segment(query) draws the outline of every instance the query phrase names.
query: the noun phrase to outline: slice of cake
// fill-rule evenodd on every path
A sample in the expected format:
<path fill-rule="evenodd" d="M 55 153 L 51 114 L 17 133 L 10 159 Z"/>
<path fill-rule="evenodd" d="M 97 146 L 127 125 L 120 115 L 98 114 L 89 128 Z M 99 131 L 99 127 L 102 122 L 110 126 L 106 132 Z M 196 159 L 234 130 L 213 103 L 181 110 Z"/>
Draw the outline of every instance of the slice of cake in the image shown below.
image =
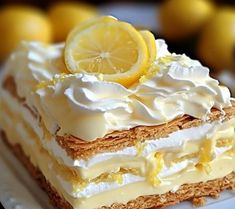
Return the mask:
<path fill-rule="evenodd" d="M 235 121 L 235 107 L 227 87 L 220 86 L 217 80 L 210 78 L 208 69 L 189 57 L 168 52 L 167 46 L 163 40 L 155 40 L 149 31 L 138 31 L 130 25 L 109 17 L 104 17 L 77 27 L 69 36 L 65 44 L 48 46 L 38 43 L 23 42 L 5 64 L 1 77 L 0 97 L 1 105 L 0 117 L 1 137 L 25 166 L 32 176 L 47 193 L 53 205 L 61 209 L 142 209 L 164 207 L 186 200 L 193 200 L 200 205 L 200 197 L 209 196 L 217 197 L 220 192 L 234 187 L 235 177 L 235 137 L 234 133 Z"/>

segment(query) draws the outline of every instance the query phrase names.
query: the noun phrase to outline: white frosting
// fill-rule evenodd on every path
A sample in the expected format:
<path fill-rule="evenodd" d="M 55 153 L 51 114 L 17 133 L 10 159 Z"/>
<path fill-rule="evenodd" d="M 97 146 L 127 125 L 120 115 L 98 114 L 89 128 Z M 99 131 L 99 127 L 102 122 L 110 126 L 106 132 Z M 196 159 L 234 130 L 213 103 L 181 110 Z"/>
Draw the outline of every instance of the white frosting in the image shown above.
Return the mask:
<path fill-rule="evenodd" d="M 199 118 L 204 118 L 210 111 L 212 107 L 221 109 L 230 105 L 230 94 L 228 88 L 219 86 L 218 80 L 212 79 L 209 75 L 209 70 L 201 65 L 198 61 L 194 61 L 184 55 L 179 55 L 168 53 L 167 46 L 163 40 L 156 40 L 158 52 L 154 66 L 160 68 L 159 73 L 143 83 L 138 83 L 128 89 L 117 83 L 101 81 L 95 75 L 81 74 L 68 74 L 62 78 L 59 74 L 62 73 L 65 68 L 62 57 L 63 45 L 49 46 L 45 46 L 38 43 L 28 43 L 24 42 L 19 50 L 13 53 L 5 68 L 6 74 L 12 74 L 15 78 L 17 85 L 17 90 L 19 95 L 26 98 L 27 103 L 31 106 L 35 106 L 39 112 L 48 130 L 53 134 L 60 126 L 59 135 L 70 134 L 75 136 L 84 140 L 93 140 L 99 137 L 102 137 L 115 130 L 122 130 L 131 128 L 140 125 L 152 125 L 161 124 L 186 114 Z M 40 81 L 47 81 L 54 78 L 54 82 L 39 89 L 35 92 L 32 91 Z"/>
<path fill-rule="evenodd" d="M 172 165 L 174 166 L 168 167 L 165 166 L 162 171 L 158 174 L 158 177 L 161 178 L 167 177 L 175 174 L 181 171 L 187 167 L 190 163 L 192 163 L 196 164 L 197 160 L 195 159 L 191 159 L 189 160 L 185 160 L 181 162 L 174 164 Z"/>

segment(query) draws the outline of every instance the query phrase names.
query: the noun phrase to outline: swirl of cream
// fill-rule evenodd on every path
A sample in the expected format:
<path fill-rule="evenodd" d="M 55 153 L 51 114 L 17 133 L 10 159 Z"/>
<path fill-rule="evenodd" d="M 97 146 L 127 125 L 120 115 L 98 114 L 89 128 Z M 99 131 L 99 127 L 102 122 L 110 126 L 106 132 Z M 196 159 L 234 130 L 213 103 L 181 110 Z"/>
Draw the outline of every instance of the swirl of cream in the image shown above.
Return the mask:
<path fill-rule="evenodd" d="M 136 94 L 137 101 L 134 102 L 135 106 L 135 112 L 141 109 L 141 114 L 137 115 L 142 115 L 141 120 L 146 121 L 146 124 L 156 124 L 169 121 L 185 114 L 198 118 L 205 118 L 213 106 L 214 107 L 220 109 L 231 105 L 230 100 L 230 93 L 227 87 L 219 86 L 219 82 L 209 76 L 209 69 L 204 67 L 198 62 L 192 60 L 184 55 L 172 55 L 169 57 L 172 61 L 164 62 L 158 59 L 157 64 L 160 68 L 160 72 L 157 75 L 136 87 Z"/>
<path fill-rule="evenodd" d="M 131 99 L 129 97 L 132 93 L 132 91 L 127 89 L 120 84 L 102 81 L 98 80 L 95 76 L 84 74 L 73 74 L 65 77 L 62 81 L 55 84 L 56 85 L 40 89 L 36 92 L 39 98 L 35 104 L 39 110 L 47 127 L 50 127 L 50 131 L 55 131 L 56 127 L 52 124 L 56 122 L 60 129 L 58 133 L 62 135 L 68 133 L 83 139 L 90 140 L 103 136 L 111 130 L 127 128 L 122 121 L 129 120 L 132 111 L 130 107 L 131 103 Z M 38 106 L 39 100 L 41 105 Z"/>
<path fill-rule="evenodd" d="M 52 79 L 55 74 L 61 73 L 61 69 L 65 68 L 64 64 L 61 62 L 62 50 L 64 46 L 63 44 L 57 45 L 48 45 L 37 42 L 30 42 L 22 41 L 18 47 L 15 52 L 13 52 L 6 63 L 4 67 L 4 74 L 2 78 L 3 80 L 7 76 L 11 75 L 16 79 L 14 79 L 17 85 L 17 92 L 19 96 L 26 98 L 30 95 L 32 90 L 39 82 Z"/>

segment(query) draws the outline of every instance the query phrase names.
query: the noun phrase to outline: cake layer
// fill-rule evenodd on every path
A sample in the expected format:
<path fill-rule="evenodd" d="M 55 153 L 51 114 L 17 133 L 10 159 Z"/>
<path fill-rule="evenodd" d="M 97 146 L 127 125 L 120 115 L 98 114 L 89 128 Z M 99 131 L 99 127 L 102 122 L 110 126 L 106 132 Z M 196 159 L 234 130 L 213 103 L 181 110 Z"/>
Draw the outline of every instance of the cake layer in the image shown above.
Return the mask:
<path fill-rule="evenodd" d="M 102 209 L 132 209 L 134 208 L 143 209 L 159 207 L 163 207 L 176 204 L 182 201 L 188 200 L 192 200 L 195 198 L 206 196 L 218 197 L 220 192 L 227 189 L 235 189 L 235 172 L 227 175 L 222 178 L 215 179 L 210 181 L 197 183 L 193 184 L 187 184 L 183 185 L 175 191 L 173 193 L 172 191 L 161 195 L 154 195 L 142 196 L 132 200 L 125 204 L 115 204 L 115 203 L 110 206 L 102 207 Z M 7 138 L 3 137 L 4 140 L 11 149 L 12 151 L 17 157 L 25 166 L 34 179 L 36 180 L 40 187 L 46 191 L 52 203 L 56 208 L 61 209 L 73 209 L 70 203 L 66 200 L 64 198 L 46 179 L 39 169 L 32 164 L 29 159 L 22 150 L 20 145 L 12 145 L 8 143 Z"/>

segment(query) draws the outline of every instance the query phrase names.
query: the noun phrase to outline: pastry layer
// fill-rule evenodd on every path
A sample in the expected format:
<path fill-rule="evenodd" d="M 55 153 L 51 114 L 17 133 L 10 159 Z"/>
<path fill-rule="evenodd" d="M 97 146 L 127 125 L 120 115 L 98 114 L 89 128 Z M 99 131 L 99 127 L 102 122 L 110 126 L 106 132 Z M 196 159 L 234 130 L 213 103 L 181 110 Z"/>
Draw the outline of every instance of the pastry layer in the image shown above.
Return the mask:
<path fill-rule="evenodd" d="M 173 192 L 169 192 L 165 194 L 159 195 L 152 195 L 139 197 L 130 201 L 126 204 L 114 204 L 109 207 L 102 207 L 102 209 L 139 209 L 156 208 L 158 207 L 163 208 L 167 206 L 176 204 L 182 201 L 189 200 L 203 196 L 207 196 L 218 197 L 219 193 L 224 190 L 229 189 L 235 189 L 235 172 L 229 174 L 224 177 L 209 181 L 192 184 L 187 184 L 183 185 L 177 190 Z M 58 192 L 46 179 L 39 169 L 32 164 L 29 159 L 22 150 L 20 145 L 12 145 L 8 143 L 7 138 L 3 137 L 4 141 L 8 144 L 12 151 L 17 157 L 24 165 L 35 180 L 36 180 L 40 187 L 46 191 L 52 203 L 56 208 L 61 209 L 74 209 Z"/>

